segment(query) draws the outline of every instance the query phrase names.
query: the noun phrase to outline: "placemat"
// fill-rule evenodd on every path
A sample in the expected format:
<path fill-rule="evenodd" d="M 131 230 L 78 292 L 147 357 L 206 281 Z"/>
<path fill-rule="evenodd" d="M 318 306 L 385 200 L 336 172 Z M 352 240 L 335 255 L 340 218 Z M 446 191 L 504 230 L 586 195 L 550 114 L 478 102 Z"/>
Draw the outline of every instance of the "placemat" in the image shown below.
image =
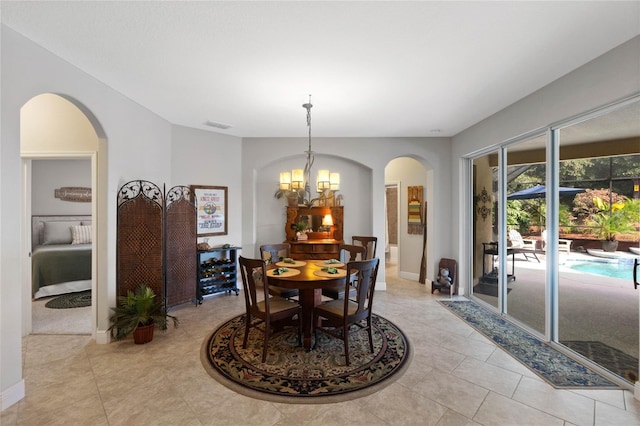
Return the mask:
<path fill-rule="evenodd" d="M 326 261 L 322 261 L 320 262 L 316 262 L 317 267 L 318 266 L 325 267 L 333 267 L 337 268 L 344 267 L 345 265 L 345 264 L 341 262 L 335 263 L 327 263 Z"/>
<path fill-rule="evenodd" d="M 275 278 L 282 277 L 291 277 L 300 274 L 300 270 L 294 269 L 290 269 L 277 275 L 274 274 L 274 273 L 276 269 L 269 269 L 271 270 L 267 270 L 267 276 L 272 277 L 277 277 Z"/>
<path fill-rule="evenodd" d="M 290 263 L 282 261 L 276 262 L 276 264 L 275 265 L 279 267 L 294 267 L 292 268 L 301 267 L 307 264 L 305 263 L 307 262 L 296 260 L 295 259 L 294 263 Z"/>
<path fill-rule="evenodd" d="M 345 277 L 346 275 L 346 270 L 342 269 L 338 269 L 336 274 L 332 274 L 321 270 L 315 271 L 314 270 L 314 275 L 321 277 L 333 278 L 340 277 Z"/>

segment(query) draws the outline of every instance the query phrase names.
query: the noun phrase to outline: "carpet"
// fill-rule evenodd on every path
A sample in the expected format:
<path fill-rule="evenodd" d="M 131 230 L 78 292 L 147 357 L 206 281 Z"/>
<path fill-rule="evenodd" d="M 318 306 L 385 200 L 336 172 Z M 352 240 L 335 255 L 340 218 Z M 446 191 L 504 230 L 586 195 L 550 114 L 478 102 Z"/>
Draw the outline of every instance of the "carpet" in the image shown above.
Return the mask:
<path fill-rule="evenodd" d="M 625 379 L 631 382 L 635 382 L 638 377 L 638 359 L 602 342 L 596 341 L 561 341 L 561 343 L 578 353 L 590 359 L 608 370 Z"/>
<path fill-rule="evenodd" d="M 45 305 L 45 307 L 53 309 L 62 309 L 77 308 L 82 307 L 91 306 L 91 290 L 79 292 L 64 294 L 48 301 Z"/>
<path fill-rule="evenodd" d="M 298 345 L 297 330 L 287 327 L 270 338 L 266 364 L 261 362 L 263 343 L 263 332 L 254 329 L 250 331 L 247 349 L 241 348 L 244 335 L 244 314 L 228 320 L 206 338 L 201 346 L 201 361 L 209 375 L 236 392 L 255 398 L 275 402 L 298 403 L 328 403 L 341 402 L 372 394 L 390 384 L 402 375 L 410 363 L 411 351 L 408 339 L 398 327 L 381 316 L 374 315 L 372 319 L 373 327 L 374 352 L 370 354 L 367 334 L 365 330 L 351 332 L 349 344 L 351 365 L 346 368 L 342 341 L 319 332 L 316 347 L 308 352 Z"/>
<path fill-rule="evenodd" d="M 551 385 L 557 388 L 615 388 L 619 390 L 619 386 L 562 353 L 496 314 L 474 302 L 468 301 L 438 301 L 444 306 L 518 360 Z"/>

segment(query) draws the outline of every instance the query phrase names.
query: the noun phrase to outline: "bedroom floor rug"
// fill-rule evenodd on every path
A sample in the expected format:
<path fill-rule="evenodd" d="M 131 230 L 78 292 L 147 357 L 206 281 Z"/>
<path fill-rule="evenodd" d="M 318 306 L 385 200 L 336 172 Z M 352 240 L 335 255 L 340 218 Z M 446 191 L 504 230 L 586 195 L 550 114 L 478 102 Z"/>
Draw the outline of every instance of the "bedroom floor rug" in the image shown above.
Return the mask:
<path fill-rule="evenodd" d="M 297 330 L 287 327 L 270 338 L 266 364 L 262 362 L 263 335 L 259 330 L 251 329 L 246 350 L 242 348 L 244 333 L 244 314 L 228 320 L 206 338 L 201 346 L 201 361 L 209 375 L 236 392 L 255 398 L 275 402 L 298 403 L 328 403 L 341 402 L 372 394 L 390 384 L 402 375 L 410 363 L 411 351 L 409 341 L 399 328 L 381 316 L 373 315 L 373 327 L 374 352 L 370 354 L 367 331 L 352 332 L 349 341 L 351 365 L 346 368 L 342 341 L 318 332 L 318 342 L 315 348 L 308 352 L 298 345 Z"/>
<path fill-rule="evenodd" d="M 48 301 L 45 305 L 45 307 L 53 309 L 61 309 L 78 308 L 82 307 L 91 306 L 91 290 L 86 291 L 64 294 Z"/>
<path fill-rule="evenodd" d="M 485 308 L 471 301 L 438 301 L 443 305 L 478 331 L 514 357 L 551 385 L 557 388 L 587 388 L 619 389 L 619 386 L 584 366 L 518 327 Z"/>

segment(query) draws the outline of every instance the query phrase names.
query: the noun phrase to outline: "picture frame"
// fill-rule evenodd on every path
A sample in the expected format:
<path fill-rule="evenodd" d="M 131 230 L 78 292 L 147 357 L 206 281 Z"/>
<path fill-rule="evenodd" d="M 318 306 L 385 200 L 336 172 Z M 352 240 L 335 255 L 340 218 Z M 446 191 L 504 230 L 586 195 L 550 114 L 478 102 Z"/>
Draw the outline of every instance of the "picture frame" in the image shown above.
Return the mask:
<path fill-rule="evenodd" d="M 196 236 L 206 236 L 227 235 L 228 231 L 227 221 L 228 215 L 228 187 L 224 186 L 215 186 L 191 185 L 191 189 L 194 194 L 196 202 Z"/>

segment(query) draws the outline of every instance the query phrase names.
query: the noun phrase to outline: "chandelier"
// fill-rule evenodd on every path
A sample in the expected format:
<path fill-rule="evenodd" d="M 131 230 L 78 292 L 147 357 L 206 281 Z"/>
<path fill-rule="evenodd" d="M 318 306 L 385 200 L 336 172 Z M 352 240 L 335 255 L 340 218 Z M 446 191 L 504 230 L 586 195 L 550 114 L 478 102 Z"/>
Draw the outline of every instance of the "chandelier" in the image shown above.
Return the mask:
<path fill-rule="evenodd" d="M 280 180 L 279 189 L 289 198 L 298 198 L 298 204 L 310 206 L 313 205 L 333 205 L 335 202 L 335 192 L 340 189 L 340 175 L 336 172 L 331 172 L 325 169 L 319 170 L 316 179 L 315 192 L 320 195 L 312 200 L 311 182 L 310 184 L 311 171 L 314 161 L 314 153 L 311 148 L 311 109 L 313 106 L 311 103 L 311 95 L 309 95 L 309 102 L 302 105 L 307 111 L 308 141 L 308 148 L 305 152 L 306 156 L 306 163 L 304 169 L 294 169 L 290 172 L 284 171 L 280 173 Z"/>

